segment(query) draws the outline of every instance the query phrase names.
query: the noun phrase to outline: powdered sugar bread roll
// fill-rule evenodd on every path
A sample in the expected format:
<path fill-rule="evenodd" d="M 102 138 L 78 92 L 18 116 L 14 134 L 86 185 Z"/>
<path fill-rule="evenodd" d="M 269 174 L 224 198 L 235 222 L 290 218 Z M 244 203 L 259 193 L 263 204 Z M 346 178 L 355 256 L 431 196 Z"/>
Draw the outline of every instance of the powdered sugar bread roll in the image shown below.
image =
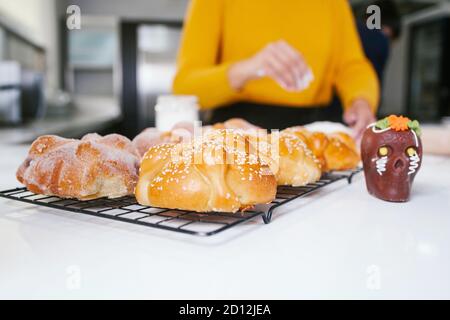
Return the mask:
<path fill-rule="evenodd" d="M 87 200 L 104 197 L 115 198 L 133 194 L 138 177 L 139 159 L 138 152 L 127 138 L 116 134 L 103 137 L 96 134 L 90 134 L 79 140 L 62 138 L 57 136 L 43 136 L 34 141 L 26 159 L 17 171 L 17 179 L 31 191 L 38 194 L 51 195 L 67 198 L 75 198 L 81 200 Z"/>

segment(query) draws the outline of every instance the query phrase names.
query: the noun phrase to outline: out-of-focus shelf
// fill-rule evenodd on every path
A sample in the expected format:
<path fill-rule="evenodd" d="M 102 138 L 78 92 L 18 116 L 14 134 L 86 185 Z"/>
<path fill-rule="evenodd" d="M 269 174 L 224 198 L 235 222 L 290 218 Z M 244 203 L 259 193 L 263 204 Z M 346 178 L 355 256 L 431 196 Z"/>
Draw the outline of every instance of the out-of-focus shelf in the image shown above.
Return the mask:
<path fill-rule="evenodd" d="M 93 71 L 112 71 L 114 70 L 114 66 L 110 65 L 102 65 L 84 64 L 77 64 L 69 66 L 69 69 L 72 71 L 76 70 Z"/>
<path fill-rule="evenodd" d="M 113 98 L 97 97 L 74 97 L 75 109 L 69 116 L 59 116 L 45 117 L 20 127 L 0 127 L 0 144 L 12 144 L 29 143 L 39 136 L 49 134 L 54 134 L 69 137 L 74 137 L 82 135 L 88 132 L 94 132 L 99 131 L 111 125 L 120 121 L 121 117 L 120 107 L 117 102 Z"/>

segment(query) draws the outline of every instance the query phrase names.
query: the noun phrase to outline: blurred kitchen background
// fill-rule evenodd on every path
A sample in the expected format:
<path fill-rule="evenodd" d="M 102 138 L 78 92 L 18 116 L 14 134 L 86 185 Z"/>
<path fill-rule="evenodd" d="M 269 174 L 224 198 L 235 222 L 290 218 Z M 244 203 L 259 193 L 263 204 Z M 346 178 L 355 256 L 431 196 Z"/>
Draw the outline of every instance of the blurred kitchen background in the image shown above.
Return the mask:
<path fill-rule="evenodd" d="M 154 125 L 154 107 L 157 96 L 171 92 L 171 84 L 175 71 L 175 59 L 188 0 L 0 0 L 0 142 L 11 143 L 29 142 L 40 135 L 49 133 L 75 137 L 94 131 L 100 133 L 119 132 L 132 137 L 142 129 Z M 401 14 L 403 31 L 399 39 L 394 42 L 384 76 L 382 104 L 379 111 L 379 116 L 392 113 L 403 113 L 425 122 L 438 123 L 450 117 L 450 2 L 446 0 L 397 0 L 397 4 Z M 66 26 L 68 5 L 78 5 L 81 9 L 81 30 L 69 30 Z M 370 1 L 352 0 L 355 15 L 359 17 Z"/>

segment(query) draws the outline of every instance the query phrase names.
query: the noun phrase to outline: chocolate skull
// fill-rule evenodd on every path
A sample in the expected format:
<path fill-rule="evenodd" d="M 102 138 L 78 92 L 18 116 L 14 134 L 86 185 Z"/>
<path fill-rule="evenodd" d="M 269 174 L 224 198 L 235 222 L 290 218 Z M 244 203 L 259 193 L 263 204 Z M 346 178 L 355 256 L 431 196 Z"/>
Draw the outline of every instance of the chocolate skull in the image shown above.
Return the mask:
<path fill-rule="evenodd" d="M 422 144 L 420 139 L 413 130 L 397 131 L 390 129 L 379 130 L 373 126 L 367 129 L 363 136 L 361 144 L 361 153 L 368 192 L 376 197 L 386 201 L 399 202 L 404 202 L 408 201 L 410 197 L 411 187 L 418 170 L 420 169 L 422 160 Z"/>

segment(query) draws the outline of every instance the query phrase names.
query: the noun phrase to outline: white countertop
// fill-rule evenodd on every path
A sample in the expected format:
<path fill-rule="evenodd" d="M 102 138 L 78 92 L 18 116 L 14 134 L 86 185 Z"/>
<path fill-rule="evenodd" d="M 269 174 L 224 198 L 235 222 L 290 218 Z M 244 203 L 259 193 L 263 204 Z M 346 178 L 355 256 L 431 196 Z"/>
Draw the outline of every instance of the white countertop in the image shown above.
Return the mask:
<path fill-rule="evenodd" d="M 251 298 L 272 299 L 297 298 L 450 298 L 450 158 L 426 157 L 417 177 L 411 202 L 403 204 L 393 204 L 372 198 L 366 191 L 362 174 L 357 176 L 351 186 L 341 181 L 306 199 L 293 201 L 288 207 L 275 214 L 271 224 L 265 225 L 259 220 L 208 238 L 201 238 L 75 214 L 0 199 L 0 298 L 153 298 L 214 299 Z M 3 147 L 0 162 L 0 189 L 17 187 L 13 172 L 27 153 L 24 147 Z"/>

